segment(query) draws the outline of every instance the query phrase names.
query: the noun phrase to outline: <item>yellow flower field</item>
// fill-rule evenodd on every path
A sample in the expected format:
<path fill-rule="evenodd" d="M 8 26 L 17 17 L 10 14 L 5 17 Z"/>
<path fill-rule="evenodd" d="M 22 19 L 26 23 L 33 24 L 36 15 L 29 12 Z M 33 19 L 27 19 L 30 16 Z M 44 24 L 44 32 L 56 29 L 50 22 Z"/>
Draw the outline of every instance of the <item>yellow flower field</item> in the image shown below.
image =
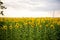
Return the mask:
<path fill-rule="evenodd" d="M 4 18 L 0 17 L 0 40 L 60 40 L 60 18 L 47 18 L 49 17 L 43 18 Z"/>

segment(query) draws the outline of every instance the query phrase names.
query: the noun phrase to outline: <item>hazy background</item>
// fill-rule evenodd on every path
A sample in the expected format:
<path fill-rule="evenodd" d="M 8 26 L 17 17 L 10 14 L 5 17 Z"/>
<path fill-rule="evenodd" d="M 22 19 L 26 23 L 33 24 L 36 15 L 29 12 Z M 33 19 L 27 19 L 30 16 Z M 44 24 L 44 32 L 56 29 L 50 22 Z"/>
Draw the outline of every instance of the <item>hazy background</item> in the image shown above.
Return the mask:
<path fill-rule="evenodd" d="M 5 16 L 3 17 L 53 17 L 53 13 L 55 13 L 54 16 L 56 17 L 60 17 L 60 0 L 1 0 L 5 3 L 3 4 L 8 8 L 5 10 L 4 11 Z M 1 16 L 1 15 L 0 14 L 0 16 Z"/>

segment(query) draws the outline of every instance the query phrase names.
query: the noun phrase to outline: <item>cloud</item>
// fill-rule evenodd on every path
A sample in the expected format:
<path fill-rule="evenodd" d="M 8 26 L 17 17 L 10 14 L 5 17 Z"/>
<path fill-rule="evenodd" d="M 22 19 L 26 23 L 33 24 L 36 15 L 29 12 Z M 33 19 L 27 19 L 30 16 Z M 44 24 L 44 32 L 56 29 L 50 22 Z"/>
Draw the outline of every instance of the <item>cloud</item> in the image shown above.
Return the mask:
<path fill-rule="evenodd" d="M 46 11 L 51 10 L 60 10 L 60 0 L 30 0 L 36 3 L 40 2 L 40 4 L 39 5 L 41 4 L 42 5 L 44 6 L 38 6 L 37 4 L 36 6 L 32 9 L 37 11 L 41 10 L 39 11 L 44 10 L 48 10 Z"/>
<path fill-rule="evenodd" d="M 35 11 L 36 9 L 36 11 L 45 10 L 60 10 L 60 0 L 5 0 L 4 2 L 7 7 L 11 7 L 15 9 L 20 9 L 18 10 L 22 9 L 33 10 Z"/>
<path fill-rule="evenodd" d="M 28 0 L 23 1 L 25 0 L 7 0 L 5 1 L 4 2 L 5 6 L 7 6 L 7 8 L 10 7 L 16 9 L 30 9 L 31 7 L 31 5 L 27 4 L 31 1 L 28 2 Z"/>
<path fill-rule="evenodd" d="M 60 4 L 60 0 L 30 0 L 33 2 L 55 2 L 55 3 L 59 2 Z"/>
<path fill-rule="evenodd" d="M 51 12 L 50 10 L 60 10 L 60 1 L 59 0 L 6 0 L 4 1 L 4 5 L 7 6 L 7 9 L 4 11 L 5 12 L 5 14 L 7 17 L 10 16 L 10 17 L 42 17 L 43 16 L 43 17 L 52 17 L 52 14 L 53 12 Z M 59 13 L 58 11 L 56 14 Z M 14 13 L 12 14 L 12 13 Z M 14 14 L 14 15 L 13 15 Z"/>

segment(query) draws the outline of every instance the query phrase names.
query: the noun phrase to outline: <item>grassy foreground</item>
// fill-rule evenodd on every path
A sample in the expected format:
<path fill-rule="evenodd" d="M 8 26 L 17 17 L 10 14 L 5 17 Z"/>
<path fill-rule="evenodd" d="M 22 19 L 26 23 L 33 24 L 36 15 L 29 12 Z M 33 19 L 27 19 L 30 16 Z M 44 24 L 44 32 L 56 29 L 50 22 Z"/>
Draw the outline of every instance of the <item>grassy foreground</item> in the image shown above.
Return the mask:
<path fill-rule="evenodd" d="M 1 18 L 0 16 L 0 40 L 60 40 L 60 18 Z"/>

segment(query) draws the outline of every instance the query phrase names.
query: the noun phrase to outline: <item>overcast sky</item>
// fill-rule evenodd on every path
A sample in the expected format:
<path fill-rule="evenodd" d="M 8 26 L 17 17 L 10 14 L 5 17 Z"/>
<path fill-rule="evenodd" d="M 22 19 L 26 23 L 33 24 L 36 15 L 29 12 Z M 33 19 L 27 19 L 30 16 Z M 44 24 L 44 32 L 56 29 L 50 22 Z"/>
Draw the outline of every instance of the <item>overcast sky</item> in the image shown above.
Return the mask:
<path fill-rule="evenodd" d="M 59 13 L 60 7 L 60 0 L 3 0 L 4 4 L 7 8 L 5 11 L 6 14 L 4 15 L 10 16 L 14 16 L 18 17 L 22 16 L 20 17 L 25 16 L 32 16 L 30 17 L 39 16 L 37 17 L 41 16 L 45 16 L 43 17 L 48 16 L 52 16 L 52 13 L 54 12 L 51 12 L 52 10 L 59 11 L 55 13 L 59 14 L 60 12 Z M 13 14 L 15 15 L 12 15 Z"/>

